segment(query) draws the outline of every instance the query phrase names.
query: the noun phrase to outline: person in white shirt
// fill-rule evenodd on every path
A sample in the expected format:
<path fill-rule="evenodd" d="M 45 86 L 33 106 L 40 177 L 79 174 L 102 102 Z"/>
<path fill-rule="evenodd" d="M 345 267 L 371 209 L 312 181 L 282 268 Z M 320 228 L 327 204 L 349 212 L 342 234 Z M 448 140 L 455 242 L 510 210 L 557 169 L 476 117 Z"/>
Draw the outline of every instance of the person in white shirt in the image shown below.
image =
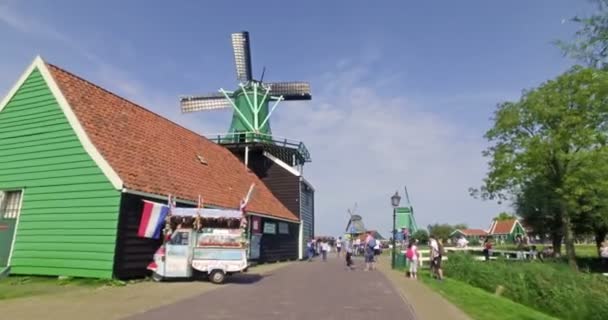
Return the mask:
<path fill-rule="evenodd" d="M 431 274 L 441 280 L 443 279 L 443 275 L 441 267 L 441 262 L 442 256 L 441 251 L 441 246 L 435 237 L 436 236 L 430 235 L 430 254 Z"/>
<path fill-rule="evenodd" d="M 339 236 L 337 242 L 336 240 L 336 245 L 337 257 L 340 257 L 341 253 L 342 245 L 342 238 L 340 237 Z"/>
<path fill-rule="evenodd" d="M 463 236 L 462 236 L 458 239 L 457 246 L 460 248 L 466 248 L 468 244 L 469 241 Z"/>
<path fill-rule="evenodd" d="M 329 245 L 327 241 L 328 240 L 323 240 L 323 241 L 321 244 L 321 248 L 322 260 L 325 261 L 327 260 L 327 254 L 329 250 Z"/>

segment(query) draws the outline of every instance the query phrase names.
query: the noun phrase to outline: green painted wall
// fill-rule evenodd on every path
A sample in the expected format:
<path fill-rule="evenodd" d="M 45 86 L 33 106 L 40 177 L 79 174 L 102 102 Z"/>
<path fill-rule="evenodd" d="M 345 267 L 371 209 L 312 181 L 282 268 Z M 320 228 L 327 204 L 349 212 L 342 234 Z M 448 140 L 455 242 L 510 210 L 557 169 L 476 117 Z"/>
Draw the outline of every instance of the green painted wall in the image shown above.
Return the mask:
<path fill-rule="evenodd" d="M 412 211 L 410 207 L 397 207 L 396 210 L 396 228 L 399 232 L 403 228 L 408 228 L 410 235 L 418 230 Z"/>
<path fill-rule="evenodd" d="M 5 108 L 0 113 L 0 189 L 25 188 L 11 264 L 13 274 L 59 275 L 107 278 L 112 277 L 120 195 L 85 151 L 37 68 L 30 75 Z"/>
<path fill-rule="evenodd" d="M 256 120 L 259 127 L 259 133 L 271 135 L 270 120 L 265 123 L 264 126 L 260 126 L 265 118 L 268 116 L 269 110 L 269 104 L 267 100 L 260 106 L 261 108 L 256 119 L 254 113 L 249 106 L 246 98 L 246 94 L 241 91 L 236 93 L 235 104 L 249 122 L 250 123 L 255 126 Z M 229 131 L 230 133 L 239 132 L 251 132 L 252 130 L 244 123 L 235 110 L 233 116 Z M 247 96 L 253 104 L 254 101 L 254 95 L 251 88 L 247 88 Z M 264 95 L 259 93 L 258 92 L 257 99 L 258 102 L 262 101 Z"/>

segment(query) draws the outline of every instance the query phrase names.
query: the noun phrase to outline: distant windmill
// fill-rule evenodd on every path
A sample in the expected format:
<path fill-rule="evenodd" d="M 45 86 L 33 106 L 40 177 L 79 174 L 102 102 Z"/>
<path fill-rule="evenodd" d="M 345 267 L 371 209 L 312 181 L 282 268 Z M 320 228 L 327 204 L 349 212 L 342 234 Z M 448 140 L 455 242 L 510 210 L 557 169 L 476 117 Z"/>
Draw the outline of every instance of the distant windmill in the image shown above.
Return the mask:
<path fill-rule="evenodd" d="M 310 84 L 306 82 L 288 82 L 264 83 L 260 80 L 254 80 L 252 76 L 252 66 L 249 39 L 249 33 L 245 31 L 232 34 L 232 41 L 237 77 L 240 86 L 234 91 L 227 91 L 221 88 L 218 93 L 196 96 L 187 96 L 179 98 L 182 112 L 204 111 L 225 108 L 231 108 L 234 110 L 228 138 L 237 142 L 247 142 L 271 139 L 270 117 L 280 101 L 311 100 Z M 269 108 L 271 101 L 273 105 Z"/>
<path fill-rule="evenodd" d="M 349 208 L 347 211 L 349 215 L 349 221 L 347 225 L 346 232 L 352 235 L 364 233 L 366 230 L 363 223 L 362 218 L 360 215 L 356 214 L 357 207 L 357 203 L 356 202 L 352 210 Z"/>

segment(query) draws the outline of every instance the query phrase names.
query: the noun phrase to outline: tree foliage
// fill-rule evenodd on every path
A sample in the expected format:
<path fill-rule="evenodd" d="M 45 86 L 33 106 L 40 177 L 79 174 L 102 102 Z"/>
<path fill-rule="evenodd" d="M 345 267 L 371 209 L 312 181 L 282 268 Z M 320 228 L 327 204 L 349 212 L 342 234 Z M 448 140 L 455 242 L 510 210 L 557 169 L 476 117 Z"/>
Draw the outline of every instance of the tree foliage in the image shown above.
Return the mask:
<path fill-rule="evenodd" d="M 429 235 L 427 231 L 428 230 L 420 229 L 418 230 L 412 234 L 412 238 L 415 239 L 416 239 L 422 244 L 427 244 L 429 240 Z"/>
<path fill-rule="evenodd" d="M 506 212 L 502 212 L 492 220 L 497 221 L 503 221 L 508 220 L 515 219 L 515 216 Z"/>
<path fill-rule="evenodd" d="M 490 159 L 490 169 L 480 192 L 485 198 L 496 199 L 517 198 L 526 188 L 542 182 L 547 191 L 547 195 L 555 196 L 555 209 L 560 218 L 568 257 L 572 267 L 576 268 L 572 229 L 572 222 L 578 213 L 591 211 L 598 202 L 603 190 L 608 190 L 607 168 L 608 150 L 606 143 L 608 139 L 608 73 L 604 71 L 575 67 L 553 80 L 548 81 L 537 88 L 524 93 L 519 101 L 500 104 L 494 114 L 494 125 L 485 135 L 491 145 L 483 154 Z"/>
<path fill-rule="evenodd" d="M 436 223 L 436 224 L 428 226 L 428 231 L 430 235 L 434 236 L 439 239 L 443 239 L 445 240 L 451 237 L 449 235 L 457 229 L 466 229 L 468 228 L 466 224 L 458 224 L 454 225 L 446 224 L 447 223 L 442 224 Z"/>
<path fill-rule="evenodd" d="M 596 68 L 604 68 L 608 67 L 608 0 L 593 0 L 597 8 L 597 12 L 589 17 L 583 17 L 575 16 L 570 20 L 580 26 L 580 29 L 576 32 L 574 40 L 570 42 L 564 41 L 557 41 L 556 43 L 562 50 L 564 54 L 573 58 L 589 67 Z"/>

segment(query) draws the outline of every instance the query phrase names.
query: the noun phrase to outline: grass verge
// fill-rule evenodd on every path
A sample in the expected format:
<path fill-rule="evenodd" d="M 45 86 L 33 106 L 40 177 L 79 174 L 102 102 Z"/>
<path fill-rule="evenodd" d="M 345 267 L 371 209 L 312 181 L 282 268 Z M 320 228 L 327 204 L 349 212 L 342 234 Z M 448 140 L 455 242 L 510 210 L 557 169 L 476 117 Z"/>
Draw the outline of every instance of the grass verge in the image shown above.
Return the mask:
<path fill-rule="evenodd" d="M 444 297 L 474 319 L 483 320 L 489 319 L 498 320 L 546 320 L 557 319 L 550 316 L 530 308 L 514 302 L 506 298 L 495 295 L 457 280 L 447 278 L 440 282 L 430 278 L 429 272 L 424 272 L 420 274 L 420 278 L 424 283 Z"/>
<path fill-rule="evenodd" d="M 105 286 L 122 286 L 127 283 L 115 280 L 88 279 L 82 278 L 67 278 L 49 277 L 27 276 L 10 276 L 0 280 L 0 301 L 10 299 L 38 295 L 53 294 L 75 290 L 83 288 L 91 288 Z"/>

